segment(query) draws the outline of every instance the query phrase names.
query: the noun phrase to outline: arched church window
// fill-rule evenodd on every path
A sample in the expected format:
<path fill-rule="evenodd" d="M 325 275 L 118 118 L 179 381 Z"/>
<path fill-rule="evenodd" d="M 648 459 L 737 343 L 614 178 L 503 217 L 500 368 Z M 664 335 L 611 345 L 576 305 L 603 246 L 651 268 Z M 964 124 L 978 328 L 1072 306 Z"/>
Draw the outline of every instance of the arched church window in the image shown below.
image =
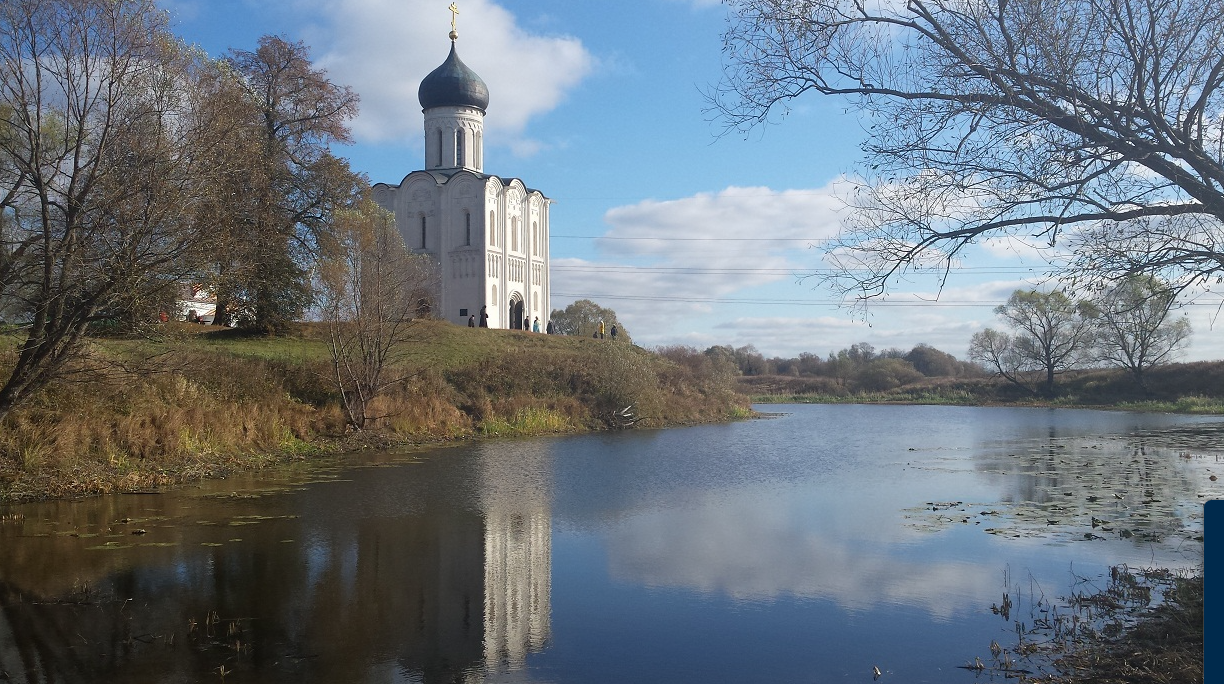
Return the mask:
<path fill-rule="evenodd" d="M 422 250 L 426 248 L 427 228 L 427 220 L 425 216 L 421 214 L 420 219 L 420 247 Z"/>
<path fill-rule="evenodd" d="M 537 222 L 533 221 L 532 224 L 532 245 L 533 253 L 540 254 L 540 246 L 538 232 L 538 226 Z"/>
<path fill-rule="evenodd" d="M 465 211 L 465 239 L 464 246 L 471 246 L 471 215 L 469 211 Z"/>
<path fill-rule="evenodd" d="M 489 214 L 487 229 L 489 236 L 489 244 L 492 246 L 496 246 L 495 212 L 491 210 Z"/>
<path fill-rule="evenodd" d="M 518 243 L 519 239 L 518 230 L 518 225 L 519 221 L 518 217 L 513 217 L 511 220 L 511 251 L 518 251 Z"/>
<path fill-rule="evenodd" d="M 455 133 L 456 163 L 457 166 L 465 166 L 465 151 L 464 147 L 465 137 L 463 128 L 458 128 Z"/>
<path fill-rule="evenodd" d="M 498 300 L 497 289 L 497 285 L 493 283 L 492 288 L 492 298 L 491 298 L 494 303 Z"/>
<path fill-rule="evenodd" d="M 443 166 L 443 157 L 444 139 L 443 132 L 440 128 L 437 133 L 437 166 Z"/>
<path fill-rule="evenodd" d="M 538 293 L 533 292 L 532 297 L 532 309 L 534 310 L 538 309 Z"/>

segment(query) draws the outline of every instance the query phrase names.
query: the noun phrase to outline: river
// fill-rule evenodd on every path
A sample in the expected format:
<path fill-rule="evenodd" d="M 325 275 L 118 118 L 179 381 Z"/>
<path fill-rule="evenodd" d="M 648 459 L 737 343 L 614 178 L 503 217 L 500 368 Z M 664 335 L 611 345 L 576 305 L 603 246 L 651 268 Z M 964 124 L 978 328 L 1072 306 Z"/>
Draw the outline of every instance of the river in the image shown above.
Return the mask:
<path fill-rule="evenodd" d="M 419 453 L 364 455 L 334 466 L 238 477 L 174 491 L 0 507 L 0 672 L 10 682 L 868 682 L 876 677 L 907 682 L 969 682 L 984 675 L 961 666 L 991 659 L 992 640 L 1007 648 L 1069 595 L 1104 589 L 1113 566 L 1189 568 L 1202 564 L 1203 501 L 1224 496 L 1224 418 L 1075 410 L 902 406 L 757 406 L 770 417 L 722 425 L 474 443 Z"/>

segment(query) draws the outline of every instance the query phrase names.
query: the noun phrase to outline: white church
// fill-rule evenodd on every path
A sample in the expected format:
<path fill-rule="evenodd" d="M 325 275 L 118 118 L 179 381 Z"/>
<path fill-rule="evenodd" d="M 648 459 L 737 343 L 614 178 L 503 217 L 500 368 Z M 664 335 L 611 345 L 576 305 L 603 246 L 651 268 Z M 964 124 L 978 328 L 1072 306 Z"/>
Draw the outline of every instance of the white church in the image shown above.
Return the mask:
<path fill-rule="evenodd" d="M 541 332 L 546 329 L 549 312 L 549 199 L 539 191 L 528 187 L 519 179 L 485 174 L 483 167 L 483 123 L 490 96 L 485 82 L 459 59 L 455 45 L 458 35 L 452 20 L 450 53 L 445 62 L 422 80 L 417 94 L 424 113 L 425 155 L 424 169 L 411 172 L 397 185 L 376 184 L 373 188 L 375 202 L 393 213 L 406 245 L 414 252 L 432 255 L 440 266 L 440 292 L 436 293 L 434 316 L 466 326 L 470 318 L 494 328 L 530 329 L 537 318 Z"/>

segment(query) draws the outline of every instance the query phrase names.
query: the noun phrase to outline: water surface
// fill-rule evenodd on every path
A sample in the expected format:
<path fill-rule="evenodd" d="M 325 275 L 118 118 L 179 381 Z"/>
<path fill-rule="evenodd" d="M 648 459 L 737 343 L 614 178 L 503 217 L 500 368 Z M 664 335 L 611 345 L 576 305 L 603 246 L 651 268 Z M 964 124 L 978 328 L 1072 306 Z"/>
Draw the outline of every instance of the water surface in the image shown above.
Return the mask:
<path fill-rule="evenodd" d="M 166 494 L 119 496 L 0 508 L 0 669 L 13 682 L 198 682 L 337 682 L 786 682 L 871 681 L 874 666 L 896 682 L 973 681 L 975 674 L 957 667 L 988 654 L 990 641 L 1014 642 L 1017 617 L 990 611 L 1005 595 L 1055 598 L 1103 583 L 1112 565 L 1195 567 L 1202 559 L 1202 502 L 1224 494 L 1210 477 L 1224 469 L 1224 421 L 1218 418 L 1070 410 L 895 406 L 786 406 L 773 418 L 715 426 L 481 443 L 417 454 L 369 458 L 361 466 L 222 481 Z"/>

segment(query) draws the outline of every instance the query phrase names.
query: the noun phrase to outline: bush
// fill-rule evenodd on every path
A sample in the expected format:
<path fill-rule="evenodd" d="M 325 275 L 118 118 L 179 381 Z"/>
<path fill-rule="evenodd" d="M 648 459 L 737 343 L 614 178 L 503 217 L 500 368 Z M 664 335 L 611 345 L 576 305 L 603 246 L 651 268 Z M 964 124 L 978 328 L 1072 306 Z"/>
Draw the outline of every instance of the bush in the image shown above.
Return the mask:
<path fill-rule="evenodd" d="M 854 379 L 856 388 L 860 391 L 885 391 L 916 382 L 923 379 L 924 375 L 916 370 L 910 362 L 895 358 L 884 358 L 871 361 L 857 373 Z"/>

